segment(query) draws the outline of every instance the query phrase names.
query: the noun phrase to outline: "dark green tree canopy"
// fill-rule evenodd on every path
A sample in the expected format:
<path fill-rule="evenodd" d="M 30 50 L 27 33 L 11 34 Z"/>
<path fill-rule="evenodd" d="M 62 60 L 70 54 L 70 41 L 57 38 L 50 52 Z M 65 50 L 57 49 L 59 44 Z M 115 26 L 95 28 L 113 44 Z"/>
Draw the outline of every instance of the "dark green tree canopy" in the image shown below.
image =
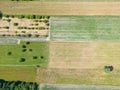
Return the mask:
<path fill-rule="evenodd" d="M 0 18 L 1 20 L 3 15 L 1 11 L 0 10 Z"/>

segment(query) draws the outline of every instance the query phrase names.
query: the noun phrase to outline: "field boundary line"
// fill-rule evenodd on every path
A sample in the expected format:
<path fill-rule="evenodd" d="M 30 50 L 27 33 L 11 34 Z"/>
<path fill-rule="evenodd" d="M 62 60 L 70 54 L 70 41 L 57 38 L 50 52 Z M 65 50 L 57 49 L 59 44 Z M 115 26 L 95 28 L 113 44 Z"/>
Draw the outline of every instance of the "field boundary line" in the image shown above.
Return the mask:
<path fill-rule="evenodd" d="M 21 66 L 37 66 L 35 65 L 6 65 L 2 64 L 2 66 L 0 63 L 0 67 L 5 66 L 9 66 L 14 67 L 19 66 L 23 67 Z"/>
<path fill-rule="evenodd" d="M 120 42 L 120 41 L 61 41 L 63 40 L 59 41 L 54 41 L 50 40 L 50 42 L 97 42 L 95 43 L 100 42 Z"/>

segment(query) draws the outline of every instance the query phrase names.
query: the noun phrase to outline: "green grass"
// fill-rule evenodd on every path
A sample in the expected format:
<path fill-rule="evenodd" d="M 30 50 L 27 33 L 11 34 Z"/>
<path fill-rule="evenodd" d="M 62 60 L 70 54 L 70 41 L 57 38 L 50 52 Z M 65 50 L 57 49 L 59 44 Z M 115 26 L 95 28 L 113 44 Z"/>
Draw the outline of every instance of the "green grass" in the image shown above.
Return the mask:
<path fill-rule="evenodd" d="M 15 66 L 13 65 L 24 65 L 33 66 L 40 65 L 40 67 L 47 67 L 48 61 L 49 52 L 48 51 L 49 47 L 48 46 L 48 42 L 30 42 L 29 46 L 28 44 L 27 46 L 26 42 L 22 42 L 18 45 L 0 45 L 0 65 L 4 66 L 5 65 L 11 66 L 11 65 Z M 23 48 L 22 50 L 22 45 L 26 45 L 26 50 L 27 50 L 26 52 L 22 52 Z M 24 62 L 20 62 L 20 60 L 19 62 L 20 58 L 24 58 L 27 60 Z M 33 56 L 37 56 L 38 57 L 37 59 L 33 59 Z M 8 55 L 8 52 L 12 52 L 12 54 L 10 55 Z M 29 51 L 29 49 L 32 49 L 32 52 Z M 43 58 L 40 57 L 43 56 Z"/>
<path fill-rule="evenodd" d="M 103 86 L 97 85 L 99 86 L 89 85 L 54 85 L 50 84 L 52 85 L 45 85 L 43 88 L 43 90 L 119 90 L 120 88 L 120 87 L 116 86 Z"/>
<path fill-rule="evenodd" d="M 34 82 L 36 78 L 36 68 L 30 67 L 21 67 L 19 68 L 15 67 L 0 67 L 0 79 L 11 80 L 9 81 L 15 80 L 28 81 Z"/>
<path fill-rule="evenodd" d="M 51 40 L 56 40 L 65 41 L 63 40 L 72 41 L 119 41 L 120 39 L 120 24 L 119 26 L 120 22 L 120 17 L 118 16 L 76 16 L 78 17 L 72 16 L 68 16 L 70 17 L 64 16 L 59 16 L 57 17 L 52 17 L 51 20 L 52 20 L 51 27 Z"/>

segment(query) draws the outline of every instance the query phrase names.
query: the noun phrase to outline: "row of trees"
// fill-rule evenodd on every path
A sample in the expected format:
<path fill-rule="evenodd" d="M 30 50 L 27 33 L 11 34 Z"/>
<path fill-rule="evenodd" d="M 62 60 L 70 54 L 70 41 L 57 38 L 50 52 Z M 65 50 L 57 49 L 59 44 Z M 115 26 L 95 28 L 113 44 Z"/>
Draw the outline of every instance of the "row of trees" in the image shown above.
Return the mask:
<path fill-rule="evenodd" d="M 4 79 L 0 79 L 0 90 L 39 90 L 39 87 L 38 83 L 34 82 L 30 82 L 18 81 L 5 81 Z"/>
<path fill-rule="evenodd" d="M 43 37 L 48 37 L 48 35 L 44 35 L 34 34 L 35 35 L 29 34 L 19 34 L 13 35 L 7 34 L 4 34 L 0 35 L 0 36 L 5 37 L 10 36 L 8 37 L 12 36 L 10 37 L 16 37 L 14 36 L 19 37 L 36 37 L 34 38 Z"/>
<path fill-rule="evenodd" d="M 0 10 L 0 18 L 1 20 L 3 15 L 1 11 Z"/>
<path fill-rule="evenodd" d="M 13 1 L 35 1 L 33 0 L 10 0 Z"/>
<path fill-rule="evenodd" d="M 31 19 L 49 19 L 50 17 L 51 16 L 47 16 L 35 15 L 10 15 L 4 14 L 4 17 L 9 18 L 9 17 L 14 18 L 15 18 L 15 17 L 20 19 L 24 18 Z"/>

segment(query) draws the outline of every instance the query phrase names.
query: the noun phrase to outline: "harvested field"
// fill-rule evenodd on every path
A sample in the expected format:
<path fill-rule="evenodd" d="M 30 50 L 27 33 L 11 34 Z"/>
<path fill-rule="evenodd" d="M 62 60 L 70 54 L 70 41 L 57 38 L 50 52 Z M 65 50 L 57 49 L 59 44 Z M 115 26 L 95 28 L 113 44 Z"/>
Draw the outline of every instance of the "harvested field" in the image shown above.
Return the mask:
<path fill-rule="evenodd" d="M 3 1 L 5 2 L 1 1 L 0 2 L 0 10 L 5 14 L 30 14 L 47 15 L 120 15 L 120 2 L 41 2 L 37 1 L 31 2 L 19 2 Z M 8 7 L 5 7 L 6 6 Z"/>
<path fill-rule="evenodd" d="M 120 60 L 120 48 L 119 50 L 120 46 L 120 43 L 118 42 L 51 42 L 50 45 L 50 57 L 49 68 L 72 68 L 87 69 L 91 69 L 89 68 L 94 69 L 92 68 L 96 69 L 100 69 L 99 68 L 103 69 L 104 67 L 104 66 L 108 65 L 112 65 L 117 69 L 119 69 L 120 67 L 119 58 Z"/>
<path fill-rule="evenodd" d="M 13 80 L 18 80 L 27 81 L 31 81 L 31 82 L 35 81 L 36 75 L 36 68 L 30 67 L 19 67 L 21 68 L 13 67 L 1 67 L 0 65 L 0 79 Z"/>
<path fill-rule="evenodd" d="M 76 17 L 74 16 L 66 17 L 68 16 L 64 16 L 62 17 L 52 17 L 51 20 L 51 32 L 50 30 L 51 34 L 51 40 L 56 41 L 120 41 L 120 25 L 119 27 L 120 21 L 120 17 L 118 16 L 80 16 Z"/>
<path fill-rule="evenodd" d="M 55 84 L 79 84 L 84 85 L 82 84 L 87 85 L 113 85 L 111 86 L 118 85 L 119 87 L 120 83 L 120 70 L 115 68 L 114 71 L 113 71 L 109 73 L 105 73 L 104 69 L 99 69 L 101 68 L 97 69 L 63 69 L 59 68 L 59 69 L 52 68 L 50 69 L 37 69 L 37 77 L 36 81 L 44 83 Z"/>

